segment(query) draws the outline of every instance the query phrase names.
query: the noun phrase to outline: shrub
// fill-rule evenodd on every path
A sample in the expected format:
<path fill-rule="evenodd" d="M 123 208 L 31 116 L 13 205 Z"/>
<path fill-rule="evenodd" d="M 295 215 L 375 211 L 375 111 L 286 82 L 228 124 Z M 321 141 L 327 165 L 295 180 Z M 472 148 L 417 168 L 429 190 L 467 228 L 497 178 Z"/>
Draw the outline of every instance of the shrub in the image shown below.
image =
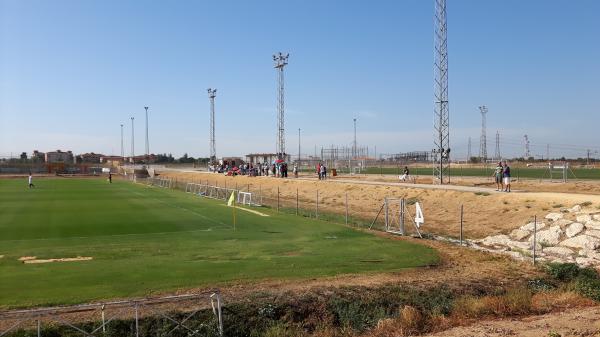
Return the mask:
<path fill-rule="evenodd" d="M 571 263 L 551 263 L 547 265 L 547 271 L 549 275 L 558 280 L 565 282 L 573 280 L 579 275 L 580 269 L 577 264 Z"/>
<path fill-rule="evenodd" d="M 596 301 L 600 301 L 600 279 L 596 278 L 583 277 L 579 277 L 575 282 L 574 286 L 576 291 L 580 293 L 580 294 Z"/>

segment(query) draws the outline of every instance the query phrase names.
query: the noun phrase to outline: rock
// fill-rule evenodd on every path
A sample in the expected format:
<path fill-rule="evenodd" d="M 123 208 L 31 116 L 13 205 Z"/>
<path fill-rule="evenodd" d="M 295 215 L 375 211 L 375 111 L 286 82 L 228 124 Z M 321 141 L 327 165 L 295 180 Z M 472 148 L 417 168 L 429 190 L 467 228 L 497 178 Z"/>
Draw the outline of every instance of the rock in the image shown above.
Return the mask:
<path fill-rule="evenodd" d="M 484 245 L 489 246 L 507 246 L 507 243 L 511 241 L 510 237 L 506 235 L 497 235 L 495 236 L 490 236 L 485 238 L 480 242 Z"/>
<path fill-rule="evenodd" d="M 600 230 L 588 230 L 584 233 L 587 235 L 593 236 L 597 238 L 600 238 Z"/>
<path fill-rule="evenodd" d="M 530 235 L 531 233 L 530 231 L 519 229 L 515 229 L 508 235 L 513 239 L 519 241 L 523 240 L 524 239 Z"/>
<path fill-rule="evenodd" d="M 594 214 L 593 217 L 594 220 L 600 220 L 600 214 Z"/>
<path fill-rule="evenodd" d="M 587 222 L 592 220 L 592 217 L 588 214 L 579 214 L 581 215 L 577 215 L 576 220 L 581 223 L 587 223 Z"/>
<path fill-rule="evenodd" d="M 573 213 L 581 212 L 582 208 L 580 205 L 576 205 L 572 207 L 573 208 L 568 209 L 568 212 Z"/>
<path fill-rule="evenodd" d="M 532 245 L 526 242 L 514 241 L 508 241 L 506 245 L 512 250 L 523 251 L 527 252 L 531 250 L 532 249 Z M 537 248 L 541 250 L 541 246 L 537 244 Z"/>
<path fill-rule="evenodd" d="M 534 228 L 534 223 L 532 222 L 520 227 L 521 230 L 530 231 L 528 232 L 533 232 Z M 543 228 L 546 227 L 545 223 L 541 222 L 543 223 L 537 223 L 536 227 L 538 231 Z"/>
<path fill-rule="evenodd" d="M 560 228 L 564 228 L 568 225 L 574 222 L 570 220 L 564 219 L 560 219 L 554 222 L 553 221 L 553 225 L 556 225 L 562 227 Z"/>
<path fill-rule="evenodd" d="M 566 232 L 566 236 L 570 238 L 575 236 L 582 232 L 584 228 L 584 225 L 580 223 L 571 223 L 567 228 L 565 232 Z"/>
<path fill-rule="evenodd" d="M 571 257 L 574 253 L 574 251 L 568 248 L 564 247 L 547 247 L 543 249 L 543 253 L 554 255 L 556 255 L 560 257 Z"/>
<path fill-rule="evenodd" d="M 553 226 L 548 229 L 537 232 L 537 236 L 536 240 L 537 242 L 543 245 L 556 246 L 560 241 L 560 237 L 563 232 L 559 226 Z M 529 238 L 529 242 L 532 243 L 534 238 L 533 235 Z"/>
<path fill-rule="evenodd" d="M 600 252 L 593 250 L 585 249 L 583 249 L 579 251 L 579 255 L 585 257 L 597 260 L 600 262 Z"/>
<path fill-rule="evenodd" d="M 559 213 L 550 213 L 546 215 L 545 218 L 554 221 L 556 221 L 563 218 L 563 214 Z"/>
<path fill-rule="evenodd" d="M 599 263 L 600 261 L 589 258 L 583 257 L 577 257 L 575 260 L 577 264 L 583 267 L 588 267 L 593 266 Z"/>
<path fill-rule="evenodd" d="M 589 221 L 585 222 L 585 226 L 587 229 L 600 230 L 600 222 L 591 220 L 592 221 Z"/>
<path fill-rule="evenodd" d="M 583 234 L 572 238 L 567 239 L 561 242 L 560 241 L 560 246 L 575 248 L 580 249 L 587 249 L 594 250 L 600 247 L 600 239 L 595 237 Z"/>

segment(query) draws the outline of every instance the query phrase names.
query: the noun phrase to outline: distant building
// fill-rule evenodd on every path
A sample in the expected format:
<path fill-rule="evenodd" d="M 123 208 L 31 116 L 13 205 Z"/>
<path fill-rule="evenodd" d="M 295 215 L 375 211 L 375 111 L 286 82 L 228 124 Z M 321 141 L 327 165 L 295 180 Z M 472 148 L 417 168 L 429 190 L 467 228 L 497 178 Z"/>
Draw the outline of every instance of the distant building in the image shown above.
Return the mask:
<path fill-rule="evenodd" d="M 77 160 L 78 162 L 87 163 L 100 163 L 100 160 L 104 155 L 91 152 L 92 153 L 88 153 L 82 154 L 77 156 Z"/>
<path fill-rule="evenodd" d="M 101 156 L 98 163 L 111 165 L 114 166 L 122 165 L 125 159 L 123 157 L 119 156 Z"/>
<path fill-rule="evenodd" d="M 45 160 L 45 153 L 41 152 L 37 151 L 39 150 L 34 150 L 31 156 L 32 161 L 37 162 L 44 162 Z"/>
<path fill-rule="evenodd" d="M 278 159 L 278 155 L 274 153 L 255 153 L 253 154 L 248 154 L 244 157 L 246 157 L 246 162 L 253 164 L 253 165 L 259 163 L 266 163 L 270 164 L 274 162 L 274 161 Z M 284 157 L 284 161 L 288 162 L 289 163 L 291 159 L 291 156 L 287 153 Z"/>
<path fill-rule="evenodd" d="M 50 164 L 53 163 L 74 163 L 74 157 L 72 151 L 68 151 L 64 152 L 60 150 L 55 150 L 57 151 L 49 152 L 45 153 L 45 162 Z"/>

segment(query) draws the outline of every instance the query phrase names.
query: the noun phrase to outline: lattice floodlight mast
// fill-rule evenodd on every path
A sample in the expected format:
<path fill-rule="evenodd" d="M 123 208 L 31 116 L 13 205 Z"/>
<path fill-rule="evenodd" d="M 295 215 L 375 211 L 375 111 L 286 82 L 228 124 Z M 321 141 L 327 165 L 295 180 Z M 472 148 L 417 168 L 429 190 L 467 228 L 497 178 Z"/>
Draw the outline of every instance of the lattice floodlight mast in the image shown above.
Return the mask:
<path fill-rule="evenodd" d="M 487 150 L 486 129 L 486 115 L 488 111 L 487 107 L 485 105 L 479 107 L 480 112 L 482 117 L 481 134 L 480 139 L 480 148 L 479 155 L 481 162 L 486 162 L 488 157 L 487 154 Z"/>
<path fill-rule="evenodd" d="M 496 161 L 500 161 L 501 160 L 500 145 L 500 135 L 498 130 L 496 134 L 495 147 L 495 159 Z"/>
<path fill-rule="evenodd" d="M 525 154 L 525 159 L 529 158 L 531 156 L 530 153 L 530 143 L 528 137 L 528 135 L 524 135 L 524 139 L 525 151 L 524 156 Z"/>
<path fill-rule="evenodd" d="M 472 154 L 471 147 L 472 149 L 471 137 L 469 137 L 468 140 L 468 144 L 467 157 L 467 161 L 471 161 L 470 160 L 472 156 Z"/>
<path fill-rule="evenodd" d="M 207 90 L 210 102 L 210 130 L 209 134 L 210 140 L 209 138 L 210 152 L 210 164 L 216 164 L 216 153 L 215 130 L 215 111 L 214 102 L 216 95 L 217 89 L 208 88 Z"/>
<path fill-rule="evenodd" d="M 278 112 L 277 129 L 277 137 L 276 152 L 279 159 L 285 159 L 286 155 L 285 148 L 285 144 L 284 111 L 285 107 L 284 100 L 284 68 L 288 63 L 289 52 L 285 55 L 281 52 L 273 55 L 274 66 L 277 70 L 278 74 L 278 87 L 277 108 Z"/>
<path fill-rule="evenodd" d="M 145 124 L 146 128 L 145 133 L 145 150 L 146 162 L 148 162 L 150 153 L 149 148 L 149 144 L 148 125 L 148 111 L 149 107 L 146 106 L 145 109 Z"/>
<path fill-rule="evenodd" d="M 435 130 L 433 155 L 432 157 L 434 162 L 433 169 L 434 176 L 440 184 L 450 181 L 449 168 L 450 163 L 449 126 L 448 83 L 448 60 L 447 37 L 446 0 L 435 0 L 435 59 L 434 74 L 435 72 L 435 94 L 434 127 Z"/>

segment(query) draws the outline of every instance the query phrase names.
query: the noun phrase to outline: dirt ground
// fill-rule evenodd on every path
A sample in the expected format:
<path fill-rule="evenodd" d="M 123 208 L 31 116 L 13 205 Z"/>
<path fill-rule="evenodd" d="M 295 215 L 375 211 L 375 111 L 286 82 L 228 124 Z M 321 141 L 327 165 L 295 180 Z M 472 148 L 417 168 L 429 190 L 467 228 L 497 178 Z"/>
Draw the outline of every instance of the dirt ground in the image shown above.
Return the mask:
<path fill-rule="evenodd" d="M 589 308 L 584 308 L 570 309 L 563 312 L 542 315 L 516 319 L 490 320 L 478 322 L 476 325 L 471 326 L 454 328 L 438 333 L 426 336 L 429 337 L 503 337 L 508 336 L 531 337 L 562 337 L 581 336 L 596 337 L 600 336 L 600 307 L 593 307 Z"/>
<path fill-rule="evenodd" d="M 310 176 L 304 176 L 299 179 L 279 179 L 268 177 L 251 177 L 243 176 L 229 177 L 219 174 L 166 171 L 161 172 L 161 176 L 174 178 L 180 181 L 188 181 L 244 190 L 249 190 L 255 194 L 263 196 L 263 203 L 273 205 L 277 203 L 277 190 L 279 189 L 281 207 L 295 208 L 297 192 L 301 208 L 314 210 L 317 191 L 319 195 L 319 211 L 344 214 L 346 194 L 348 198 L 349 216 L 363 219 L 363 223 L 368 224 L 374 219 L 385 197 L 400 197 L 417 199 L 423 208 L 425 219 L 424 232 L 434 234 L 458 237 L 460 230 L 460 208 L 464 206 L 464 238 L 477 239 L 496 234 L 507 234 L 512 230 L 533 220 L 534 214 L 541 218 L 548 213 L 586 202 L 592 202 L 587 208 L 596 211 L 600 210 L 600 194 L 590 194 L 563 192 L 526 191 L 530 183 L 517 183 L 512 187 L 519 192 L 504 193 L 480 187 L 477 192 L 422 188 L 408 184 L 387 183 L 383 184 L 374 177 L 356 177 L 348 180 L 348 176 L 319 181 Z M 571 186 L 569 182 L 560 188 L 567 190 L 580 188 L 577 182 Z M 600 185 L 589 183 L 588 189 L 600 191 Z M 408 211 L 414 214 L 414 206 L 410 207 Z"/>

